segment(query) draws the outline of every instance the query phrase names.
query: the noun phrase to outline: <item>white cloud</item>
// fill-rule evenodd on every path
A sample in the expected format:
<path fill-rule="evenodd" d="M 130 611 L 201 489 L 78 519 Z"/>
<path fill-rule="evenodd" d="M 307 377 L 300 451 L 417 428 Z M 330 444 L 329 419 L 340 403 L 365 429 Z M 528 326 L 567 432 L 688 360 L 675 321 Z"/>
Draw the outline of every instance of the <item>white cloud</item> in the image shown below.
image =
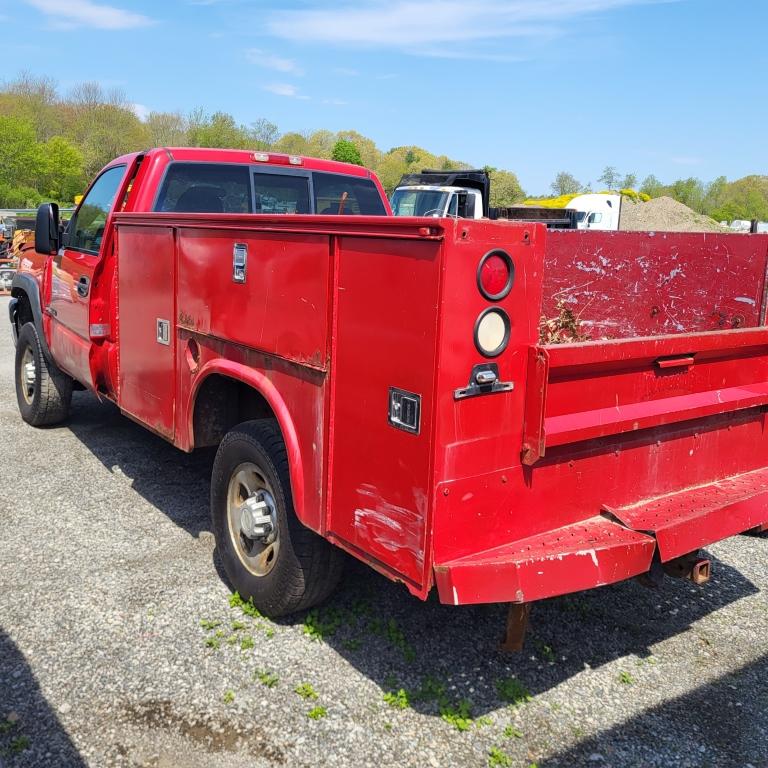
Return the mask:
<path fill-rule="evenodd" d="M 50 17 L 55 24 L 69 28 L 82 26 L 107 30 L 129 29 L 146 26 L 155 23 L 149 17 L 111 6 L 96 3 L 89 0 L 25 0 L 28 4 Z"/>
<path fill-rule="evenodd" d="M 267 91 L 276 95 L 307 100 L 309 97 L 300 94 L 298 89 L 295 85 L 284 83 L 275 83 L 262 86 L 263 90 Z"/>
<path fill-rule="evenodd" d="M 287 74 L 291 74 L 299 77 L 305 73 L 301 68 L 294 60 L 273 55 L 256 48 L 252 48 L 246 51 L 246 56 L 249 61 L 259 66 L 281 72 Z"/>
<path fill-rule="evenodd" d="M 145 121 L 149 115 L 151 110 L 146 106 L 142 104 L 138 103 L 131 104 L 131 109 L 134 113 L 141 121 Z"/>
<path fill-rule="evenodd" d="M 394 0 L 368 0 L 368 2 L 326 9 L 276 11 L 267 21 L 267 29 L 277 37 L 291 40 L 363 47 L 395 48 L 418 54 L 436 55 L 437 47 L 442 45 L 488 41 L 516 37 L 540 38 L 553 36 L 561 32 L 555 25 L 580 16 L 608 11 L 622 7 L 677 0 L 482 0 L 477 3 L 469 3 L 464 0 Z"/>
<path fill-rule="evenodd" d="M 344 100 L 336 98 L 327 98 L 322 100 L 322 104 L 337 106 L 344 106 L 348 104 L 348 102 Z"/>

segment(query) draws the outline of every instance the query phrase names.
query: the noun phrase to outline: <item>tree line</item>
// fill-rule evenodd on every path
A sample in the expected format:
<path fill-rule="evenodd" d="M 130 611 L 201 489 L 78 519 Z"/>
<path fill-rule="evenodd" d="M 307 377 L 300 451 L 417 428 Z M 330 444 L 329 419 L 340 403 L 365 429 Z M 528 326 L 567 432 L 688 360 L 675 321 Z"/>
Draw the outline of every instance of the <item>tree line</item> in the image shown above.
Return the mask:
<path fill-rule="evenodd" d="M 208 114 L 201 107 L 186 114 L 178 112 L 150 112 L 143 120 L 138 117 L 123 91 L 103 89 L 98 83 L 86 82 L 61 95 L 52 79 L 23 73 L 14 80 L 0 86 L 0 208 L 33 207 L 43 200 L 54 200 L 70 206 L 75 196 L 83 193 L 90 179 L 108 162 L 116 156 L 154 146 L 184 146 L 229 148 L 278 152 L 358 163 L 375 171 L 388 191 L 393 189 L 403 174 L 417 172 L 427 167 L 445 170 L 467 168 L 466 163 L 433 153 L 417 146 L 396 147 L 384 152 L 372 140 L 353 130 L 334 132 L 322 129 L 308 132 L 280 132 L 277 125 L 263 117 L 247 125 L 239 124 L 232 115 L 222 111 Z M 515 174 L 491 167 L 494 205 L 509 205 L 524 198 L 525 194 Z"/>
<path fill-rule="evenodd" d="M 694 177 L 682 179 L 666 184 L 651 174 L 638 184 L 638 177 L 633 173 L 621 173 L 613 166 L 606 166 L 597 181 L 601 184 L 600 191 L 619 191 L 635 193 L 642 200 L 668 196 L 673 198 L 699 213 L 710 216 L 718 221 L 749 220 L 753 219 L 768 220 L 768 175 L 752 175 L 730 182 L 723 175 L 708 183 Z M 550 186 L 555 197 L 592 192 L 591 184 L 582 185 L 572 174 L 564 171 L 558 173 Z"/>
<path fill-rule="evenodd" d="M 247 125 L 238 123 L 232 115 L 221 111 L 210 114 L 200 107 L 188 113 L 152 111 L 141 120 L 122 90 L 105 90 L 98 83 L 84 82 L 62 95 L 51 78 L 22 73 L 15 79 L 0 86 L 0 207 L 13 208 L 33 207 L 45 199 L 71 205 L 75 196 L 83 193 L 87 185 L 100 168 L 116 156 L 154 146 L 187 146 L 231 148 L 279 152 L 360 163 L 376 172 L 388 192 L 393 189 L 403 174 L 418 172 L 425 168 L 457 170 L 469 167 L 464 162 L 411 145 L 382 150 L 371 139 L 353 130 L 334 132 L 327 130 L 281 132 L 276 124 L 262 117 Z M 651 175 L 640 184 L 639 192 L 650 197 L 669 195 L 697 211 L 721 219 L 748 218 L 768 219 L 768 176 L 749 176 L 730 183 L 723 176 L 707 184 L 694 177 L 664 184 Z M 524 201 L 527 196 L 514 172 L 486 166 L 491 178 L 491 206 L 505 206 Z M 598 180 L 601 189 L 635 189 L 638 180 L 633 173 L 620 174 L 614 166 L 607 166 Z M 582 185 L 571 173 L 559 172 L 550 187 L 555 197 L 592 190 L 590 184 Z"/>

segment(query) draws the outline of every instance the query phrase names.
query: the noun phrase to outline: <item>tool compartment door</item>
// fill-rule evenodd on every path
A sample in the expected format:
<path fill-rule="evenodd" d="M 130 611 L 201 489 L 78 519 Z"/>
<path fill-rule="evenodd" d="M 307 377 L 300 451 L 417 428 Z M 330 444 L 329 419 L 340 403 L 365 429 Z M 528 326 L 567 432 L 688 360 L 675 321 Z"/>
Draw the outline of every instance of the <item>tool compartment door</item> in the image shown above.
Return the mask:
<path fill-rule="evenodd" d="M 123 411 L 169 439 L 174 437 L 175 395 L 175 283 L 174 276 L 175 242 L 173 229 L 122 225 L 118 229 L 118 248 L 117 252 L 119 365 L 118 404 Z"/>
<path fill-rule="evenodd" d="M 335 292 L 337 313 L 332 364 L 331 443 L 331 487 L 329 534 L 350 546 L 362 558 L 400 578 L 416 593 L 425 584 L 428 564 L 428 526 L 437 314 L 439 279 L 439 243 L 432 242 L 345 237 L 340 240 Z M 391 387 L 418 398 L 418 428 L 410 430 L 391 424 L 389 405 Z M 403 421 L 415 418 L 413 399 L 403 402 Z"/>

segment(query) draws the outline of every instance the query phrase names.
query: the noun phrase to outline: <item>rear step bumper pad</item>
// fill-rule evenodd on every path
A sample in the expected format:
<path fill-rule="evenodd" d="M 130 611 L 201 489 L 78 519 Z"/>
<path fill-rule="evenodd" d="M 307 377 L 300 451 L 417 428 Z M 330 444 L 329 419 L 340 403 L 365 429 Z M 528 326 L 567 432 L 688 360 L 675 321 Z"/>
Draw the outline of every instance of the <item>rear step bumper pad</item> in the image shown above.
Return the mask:
<path fill-rule="evenodd" d="M 597 517 L 434 566 L 435 578 L 441 602 L 457 604 L 500 602 L 528 602 L 616 582 L 647 572 L 650 568 L 656 543 L 653 537 L 631 530 L 603 517 Z"/>
<path fill-rule="evenodd" d="M 457 604 L 503 602 L 528 602 L 614 583 L 646 572 L 650 569 L 656 546 L 663 563 L 728 537 L 768 523 L 768 467 L 624 507 L 603 507 L 603 515 L 433 566 L 440 602 Z"/>
<path fill-rule="evenodd" d="M 731 477 L 705 485 L 653 499 L 631 506 L 620 508 L 603 507 L 605 511 L 629 528 L 652 534 L 657 541 L 662 562 L 668 561 L 728 537 L 758 526 L 768 521 L 768 467 Z"/>

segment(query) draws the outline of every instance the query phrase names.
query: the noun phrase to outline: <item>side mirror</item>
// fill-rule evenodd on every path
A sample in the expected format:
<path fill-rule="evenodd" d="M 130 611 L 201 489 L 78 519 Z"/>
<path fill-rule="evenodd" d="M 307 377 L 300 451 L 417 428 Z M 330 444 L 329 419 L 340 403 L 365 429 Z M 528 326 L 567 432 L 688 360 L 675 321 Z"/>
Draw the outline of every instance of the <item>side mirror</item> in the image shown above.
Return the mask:
<path fill-rule="evenodd" d="M 37 212 L 35 230 L 35 251 L 42 254 L 50 254 L 58 251 L 60 242 L 59 206 L 53 202 L 39 205 Z"/>

